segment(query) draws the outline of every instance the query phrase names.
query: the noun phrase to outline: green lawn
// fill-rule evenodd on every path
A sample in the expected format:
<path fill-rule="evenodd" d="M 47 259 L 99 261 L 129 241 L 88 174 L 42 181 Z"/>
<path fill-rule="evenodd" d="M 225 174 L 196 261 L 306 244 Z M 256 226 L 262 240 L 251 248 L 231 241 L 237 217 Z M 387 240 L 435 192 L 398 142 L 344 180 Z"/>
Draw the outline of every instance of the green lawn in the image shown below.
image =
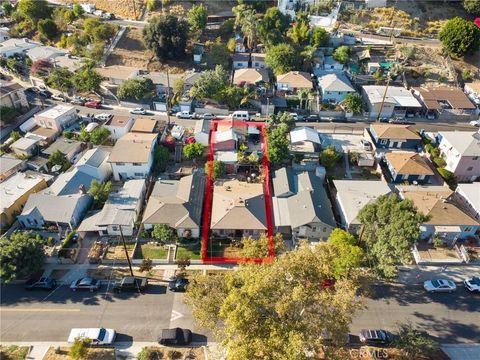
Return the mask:
<path fill-rule="evenodd" d="M 144 244 L 142 245 L 141 246 L 141 257 L 145 259 L 145 258 L 154 259 L 165 259 L 167 258 L 167 254 L 168 252 L 163 245 Z"/>
<path fill-rule="evenodd" d="M 200 245 L 193 248 L 187 248 L 180 246 L 177 247 L 176 257 L 178 258 L 182 256 L 189 256 L 191 260 L 197 260 L 201 259 L 200 246 Z"/>
<path fill-rule="evenodd" d="M 207 252 L 207 256 L 218 257 L 227 257 L 231 258 L 236 257 L 240 257 L 240 253 L 241 249 L 232 245 L 228 243 L 222 243 L 222 245 L 221 245 L 217 242 L 212 243 L 211 241 L 210 243 Z"/>
<path fill-rule="evenodd" d="M 13 346 L 0 346 L 0 359 L 11 360 L 24 360 L 26 357 L 28 353 L 29 348 L 27 346 L 23 346 L 19 347 L 20 346 L 11 345 Z"/>

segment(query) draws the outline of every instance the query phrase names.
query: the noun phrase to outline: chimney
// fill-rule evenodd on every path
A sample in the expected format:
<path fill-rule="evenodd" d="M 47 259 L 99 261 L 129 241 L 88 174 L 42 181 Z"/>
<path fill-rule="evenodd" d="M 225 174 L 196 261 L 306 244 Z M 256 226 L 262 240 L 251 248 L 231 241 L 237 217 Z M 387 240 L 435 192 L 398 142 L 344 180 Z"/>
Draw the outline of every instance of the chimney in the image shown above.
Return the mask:
<path fill-rule="evenodd" d="M 86 188 L 84 184 L 81 184 L 79 187 L 79 192 L 82 194 L 86 194 L 87 192 Z"/>

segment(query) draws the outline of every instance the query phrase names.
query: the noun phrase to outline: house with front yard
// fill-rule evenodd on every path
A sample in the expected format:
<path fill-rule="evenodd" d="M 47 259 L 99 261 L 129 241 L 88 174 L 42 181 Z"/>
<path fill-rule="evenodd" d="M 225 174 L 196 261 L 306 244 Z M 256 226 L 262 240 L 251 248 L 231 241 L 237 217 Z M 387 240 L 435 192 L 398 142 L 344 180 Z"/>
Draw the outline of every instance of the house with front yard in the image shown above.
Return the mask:
<path fill-rule="evenodd" d="M 52 129 L 58 132 L 62 131 L 65 127 L 71 124 L 77 120 L 77 111 L 74 107 L 69 105 L 60 104 L 56 105 L 34 115 L 34 120 L 37 125 L 43 128 Z"/>
<path fill-rule="evenodd" d="M 145 229 L 150 229 L 159 224 L 164 224 L 176 230 L 178 237 L 187 237 L 200 238 L 200 228 L 202 224 L 202 214 L 203 202 L 205 191 L 206 175 L 197 169 L 192 175 L 185 176 L 178 180 L 161 179 L 156 182 L 153 189 L 144 212 L 142 223 L 144 224 Z"/>
<path fill-rule="evenodd" d="M 212 212 L 210 226 L 212 235 L 216 237 L 233 237 L 240 238 L 246 236 L 251 236 L 257 239 L 262 234 L 266 232 L 268 228 L 264 193 L 262 183 L 251 183 L 235 180 L 218 180 L 214 183 L 213 192 Z"/>
<path fill-rule="evenodd" d="M 358 214 L 364 206 L 373 202 L 380 196 L 390 194 L 392 190 L 385 181 L 361 180 L 333 180 L 334 188 L 332 191 L 334 195 L 336 204 L 337 212 L 340 218 L 342 228 L 357 235 L 361 227 L 361 224 L 358 218 Z"/>
<path fill-rule="evenodd" d="M 12 82 L 8 83 L 2 83 L 0 87 L 0 107 L 7 107 L 17 109 L 28 108 L 29 104 L 26 96 L 24 91 L 24 87 L 17 83 Z"/>
<path fill-rule="evenodd" d="M 44 189 L 47 187 L 47 183 L 52 177 L 48 175 L 31 172 L 19 172 L 0 183 L 0 205 L 1 209 L 0 220 L 0 226 L 3 228 L 8 226 L 14 222 L 17 214 L 21 213 L 24 205 L 27 202 L 29 195 Z"/>
<path fill-rule="evenodd" d="M 348 78 L 344 74 L 340 73 L 329 73 L 318 77 L 318 81 L 319 87 L 321 92 L 322 102 L 331 103 L 338 103 L 342 102 L 349 93 L 355 93 L 356 91 L 353 87 Z"/>
<path fill-rule="evenodd" d="M 139 74 L 140 69 L 134 67 L 115 65 L 111 66 L 100 67 L 95 69 L 105 80 L 108 84 L 114 86 L 118 86 L 122 84 L 126 80 L 137 77 Z"/>
<path fill-rule="evenodd" d="M 422 142 L 420 135 L 414 130 L 414 128 L 408 125 L 402 125 L 378 123 L 374 123 L 370 125 L 369 132 L 370 136 L 366 136 L 367 138 L 371 138 L 377 149 L 387 149 L 391 150 L 398 149 L 409 149 L 415 150 L 421 148 Z M 365 135 L 369 135 L 367 131 Z"/>
<path fill-rule="evenodd" d="M 453 173 L 459 182 L 474 182 L 480 175 L 480 130 L 478 131 L 441 131 L 438 133 L 439 143 L 439 149 L 442 157 L 446 163 L 445 169 Z"/>
<path fill-rule="evenodd" d="M 134 117 L 129 116 L 117 115 L 113 115 L 104 125 L 110 132 L 110 138 L 117 140 L 130 131 L 135 121 Z"/>
<path fill-rule="evenodd" d="M 420 113 L 422 106 L 409 90 L 398 86 L 390 86 L 386 90 L 386 86 L 376 85 L 367 85 L 362 87 L 362 91 L 361 91 L 363 98 L 366 103 L 370 118 L 383 117 L 387 118 L 394 117 L 401 117 L 401 118 L 414 116 Z"/>
<path fill-rule="evenodd" d="M 0 156 L 0 182 L 1 182 L 25 167 L 25 160 L 19 159 L 11 154 L 4 154 Z"/>
<path fill-rule="evenodd" d="M 82 142 L 72 139 L 68 139 L 62 136 L 58 138 L 51 144 L 47 147 L 41 150 L 41 152 L 44 156 L 48 158 L 50 156 L 54 153 L 58 151 L 69 161 L 72 162 L 78 153 L 79 153 L 83 150 L 85 146 Z"/>
<path fill-rule="evenodd" d="M 10 145 L 10 149 L 16 154 L 18 155 L 27 156 L 33 155 L 36 151 L 39 140 L 37 139 L 22 137 Z"/>
<path fill-rule="evenodd" d="M 460 206 L 465 210 L 471 214 L 476 220 L 480 220 L 480 183 L 475 183 L 458 184 L 455 190 L 455 199 Z"/>
<path fill-rule="evenodd" d="M 110 154 L 108 161 L 112 167 L 113 176 L 115 181 L 130 179 L 146 178 L 150 172 L 153 162 L 153 154 L 157 139 L 158 134 L 142 133 L 133 133 L 129 132 L 122 136 L 115 144 Z"/>
<path fill-rule="evenodd" d="M 405 182 L 423 184 L 429 183 L 434 176 L 434 171 L 428 160 L 416 152 L 398 151 L 394 152 L 389 152 L 385 153 L 384 160 L 391 178 L 391 181 L 395 183 Z"/>
<path fill-rule="evenodd" d="M 137 179 L 133 180 L 127 180 L 120 189 L 111 192 L 102 210 L 84 219 L 76 231 L 81 232 L 98 232 L 99 236 L 107 235 L 110 236 L 117 236 L 122 234 L 125 236 L 133 236 L 136 222 L 141 210 L 144 198 L 146 186 L 146 181 L 143 179 Z"/>
<path fill-rule="evenodd" d="M 312 172 L 307 171 L 296 173 L 290 168 L 276 170 L 272 176 L 274 195 L 272 198 L 274 221 L 276 231 L 286 234 L 291 233 L 294 242 L 304 239 L 309 241 L 316 242 L 323 240 L 327 240 L 330 234 L 336 226 L 336 222 L 332 210 L 331 204 L 321 179 Z"/>
<path fill-rule="evenodd" d="M 245 69 L 249 67 L 249 63 L 250 57 L 249 53 L 234 53 L 232 56 L 233 68 L 234 70 L 241 69 Z"/>
<path fill-rule="evenodd" d="M 254 85 L 263 82 L 268 83 L 269 81 L 268 71 L 264 69 L 243 68 L 241 69 L 235 70 L 233 80 L 233 84 L 239 86 L 250 85 Z"/>
<path fill-rule="evenodd" d="M 289 92 L 295 92 L 300 89 L 304 89 L 313 90 L 313 85 L 312 80 L 310 74 L 306 72 L 296 71 L 291 71 L 287 73 L 277 76 L 277 83 L 276 87 L 278 91 Z"/>
<path fill-rule="evenodd" d="M 437 88 L 412 88 L 413 94 L 421 101 L 423 108 L 423 113 L 428 119 L 448 120 L 455 118 L 467 120 L 473 119 L 476 114 L 477 107 L 473 104 L 464 92 L 460 88 L 444 87 L 439 87 Z"/>
<path fill-rule="evenodd" d="M 251 53 L 251 67 L 254 69 L 266 69 L 268 66 L 266 64 L 265 60 L 266 54 L 264 53 Z"/>
<path fill-rule="evenodd" d="M 210 133 L 211 124 L 210 120 L 207 120 L 201 119 L 196 121 L 194 131 L 194 137 L 196 142 L 201 144 L 205 147 L 209 145 Z"/>
<path fill-rule="evenodd" d="M 419 211 L 428 216 L 428 220 L 420 226 L 422 240 L 432 240 L 433 237 L 438 237 L 442 239 L 447 243 L 451 244 L 458 239 L 464 239 L 475 234 L 480 228 L 480 223 L 456 204 L 452 196 L 453 192 L 448 187 L 438 186 L 397 186 L 400 197 L 404 199 L 410 199 Z"/>
<path fill-rule="evenodd" d="M 319 135 L 316 129 L 308 127 L 299 127 L 290 131 L 290 144 L 289 148 L 291 153 L 294 155 L 300 155 L 306 158 L 313 159 L 318 159 L 320 151 L 320 147 L 321 143 Z"/>

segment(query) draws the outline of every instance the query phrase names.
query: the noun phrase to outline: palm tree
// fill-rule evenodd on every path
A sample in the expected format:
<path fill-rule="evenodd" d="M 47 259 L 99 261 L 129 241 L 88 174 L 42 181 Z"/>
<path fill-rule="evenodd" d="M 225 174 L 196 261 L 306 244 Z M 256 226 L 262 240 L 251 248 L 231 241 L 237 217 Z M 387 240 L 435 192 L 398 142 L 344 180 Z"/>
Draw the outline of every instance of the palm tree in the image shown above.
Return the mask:
<path fill-rule="evenodd" d="M 254 9 L 247 7 L 243 5 L 240 5 L 234 8 L 234 12 L 236 16 L 235 23 L 240 29 L 247 41 L 247 48 L 252 49 L 257 39 L 257 23 L 256 12 Z"/>
<path fill-rule="evenodd" d="M 305 100 L 305 108 L 307 107 L 309 98 L 310 96 L 310 89 L 308 89 L 304 88 L 306 89 L 301 89 L 297 90 L 297 95 L 300 101 L 300 107 L 303 108 L 303 100 Z"/>

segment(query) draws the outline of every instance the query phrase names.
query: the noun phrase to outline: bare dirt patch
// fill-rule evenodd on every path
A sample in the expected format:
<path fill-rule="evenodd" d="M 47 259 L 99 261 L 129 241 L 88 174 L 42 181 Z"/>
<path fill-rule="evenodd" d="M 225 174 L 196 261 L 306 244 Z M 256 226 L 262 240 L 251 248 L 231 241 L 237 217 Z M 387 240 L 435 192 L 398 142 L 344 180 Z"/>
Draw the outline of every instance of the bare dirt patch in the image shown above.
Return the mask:
<path fill-rule="evenodd" d="M 85 360 L 115 360 L 115 349 L 95 348 L 89 348 L 86 355 Z M 68 360 L 73 359 L 68 355 L 69 349 L 68 347 L 60 347 L 59 351 L 55 351 L 55 347 L 50 347 L 42 360 Z"/>
<path fill-rule="evenodd" d="M 101 10 L 115 14 L 117 16 L 128 19 L 139 19 L 143 12 L 145 0 L 94 0 L 80 0 L 77 2 L 84 3 L 95 4 L 97 10 Z M 66 4 L 72 3 L 72 0 L 60 0 Z"/>
<path fill-rule="evenodd" d="M 95 269 L 87 269 L 87 275 L 96 279 L 105 280 L 119 278 L 126 276 L 130 276 L 129 268 L 118 268 L 104 267 L 100 267 Z M 163 279 L 164 270 L 156 269 L 153 270 L 148 273 L 143 272 L 143 273 L 134 268 L 133 271 L 135 276 L 152 278 L 153 279 Z"/>

